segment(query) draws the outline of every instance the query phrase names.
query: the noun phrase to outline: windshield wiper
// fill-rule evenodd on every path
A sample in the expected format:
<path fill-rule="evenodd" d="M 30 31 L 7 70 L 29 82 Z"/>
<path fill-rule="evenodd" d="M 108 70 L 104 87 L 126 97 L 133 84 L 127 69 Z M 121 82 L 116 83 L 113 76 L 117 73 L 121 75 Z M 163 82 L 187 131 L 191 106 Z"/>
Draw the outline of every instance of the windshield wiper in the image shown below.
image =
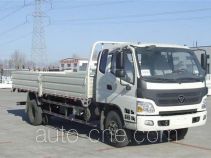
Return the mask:
<path fill-rule="evenodd" d="M 184 78 L 177 78 L 176 80 L 180 82 L 184 82 L 193 81 L 203 81 L 203 78 L 195 78 L 191 77 L 188 77 Z"/>
<path fill-rule="evenodd" d="M 167 82 L 171 83 L 171 82 L 175 83 L 173 82 L 178 82 L 174 79 L 160 78 L 153 77 L 151 78 L 147 78 L 148 80 L 153 81 Z"/>

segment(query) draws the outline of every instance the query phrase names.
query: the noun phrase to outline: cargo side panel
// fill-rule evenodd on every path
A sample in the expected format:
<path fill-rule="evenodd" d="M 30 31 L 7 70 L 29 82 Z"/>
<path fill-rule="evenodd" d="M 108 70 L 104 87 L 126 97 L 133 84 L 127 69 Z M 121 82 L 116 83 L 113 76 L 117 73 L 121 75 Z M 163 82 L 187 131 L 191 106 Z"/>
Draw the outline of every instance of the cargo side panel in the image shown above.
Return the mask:
<path fill-rule="evenodd" d="M 51 94 L 66 97 L 85 98 L 87 98 L 87 94 L 86 91 L 87 87 L 86 82 L 86 73 L 76 72 L 70 72 L 72 73 L 60 74 L 55 73 L 53 74 L 44 74 L 42 77 L 43 94 Z"/>
<path fill-rule="evenodd" d="M 21 71 L 15 71 L 17 72 L 13 72 L 12 77 L 12 82 L 13 88 L 26 90 L 29 91 L 33 91 L 37 92 L 39 88 L 38 79 L 39 74 L 37 72 Z"/>

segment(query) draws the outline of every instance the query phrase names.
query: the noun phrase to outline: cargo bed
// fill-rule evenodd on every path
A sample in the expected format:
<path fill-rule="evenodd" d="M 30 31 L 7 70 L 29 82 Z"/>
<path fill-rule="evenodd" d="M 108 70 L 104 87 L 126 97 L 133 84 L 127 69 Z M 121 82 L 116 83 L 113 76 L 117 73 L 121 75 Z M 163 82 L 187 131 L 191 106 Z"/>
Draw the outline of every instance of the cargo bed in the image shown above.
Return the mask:
<path fill-rule="evenodd" d="M 16 89 L 24 91 L 30 91 L 37 92 L 39 96 L 41 96 L 45 94 L 58 96 L 70 98 L 83 99 L 89 99 L 93 97 L 93 83 L 94 75 L 89 76 L 89 81 L 87 85 L 88 76 L 87 78 L 87 72 L 43 72 L 23 71 L 17 71 L 12 74 L 13 83 L 13 89 Z"/>

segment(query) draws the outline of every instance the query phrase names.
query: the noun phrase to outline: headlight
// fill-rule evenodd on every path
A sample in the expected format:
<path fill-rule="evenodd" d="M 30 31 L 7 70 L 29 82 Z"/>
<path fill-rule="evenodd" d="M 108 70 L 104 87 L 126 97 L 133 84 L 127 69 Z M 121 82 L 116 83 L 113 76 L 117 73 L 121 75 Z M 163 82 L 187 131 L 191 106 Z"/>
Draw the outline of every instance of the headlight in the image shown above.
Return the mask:
<path fill-rule="evenodd" d="M 137 104 L 137 112 L 140 113 L 154 113 L 155 111 L 153 104 L 149 102 L 138 101 Z"/>
<path fill-rule="evenodd" d="M 206 105 L 207 103 L 206 99 L 207 98 L 203 99 L 201 108 L 204 109 L 206 109 Z"/>

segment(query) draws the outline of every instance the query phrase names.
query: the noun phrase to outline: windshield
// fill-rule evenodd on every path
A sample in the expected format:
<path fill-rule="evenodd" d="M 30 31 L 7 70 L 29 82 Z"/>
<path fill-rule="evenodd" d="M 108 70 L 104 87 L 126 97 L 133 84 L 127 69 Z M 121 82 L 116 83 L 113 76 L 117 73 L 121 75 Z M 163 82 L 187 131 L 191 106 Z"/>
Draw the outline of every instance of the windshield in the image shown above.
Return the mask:
<path fill-rule="evenodd" d="M 153 81 L 158 82 L 156 81 L 171 82 L 185 82 L 202 81 L 204 78 L 205 73 L 201 67 L 194 53 L 189 50 L 185 49 L 171 48 L 153 48 L 149 49 L 145 48 L 136 48 L 136 54 L 140 73 L 142 77 L 146 80 Z"/>

